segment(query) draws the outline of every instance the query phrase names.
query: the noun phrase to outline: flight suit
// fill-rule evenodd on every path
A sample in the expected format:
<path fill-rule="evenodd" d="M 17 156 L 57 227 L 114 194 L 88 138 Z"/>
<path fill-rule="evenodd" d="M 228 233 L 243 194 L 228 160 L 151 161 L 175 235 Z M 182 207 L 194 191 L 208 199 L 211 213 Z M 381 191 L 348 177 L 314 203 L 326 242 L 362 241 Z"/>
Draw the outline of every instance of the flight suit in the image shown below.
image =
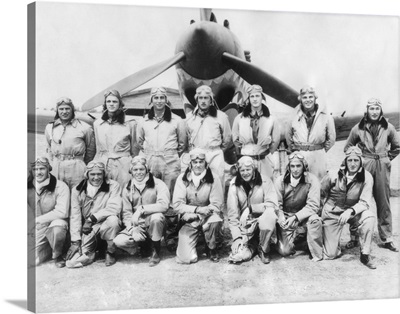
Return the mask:
<path fill-rule="evenodd" d="M 49 184 L 42 189 L 38 196 L 32 182 L 28 183 L 28 209 L 30 212 L 28 217 L 32 218 L 28 225 L 29 239 L 30 246 L 29 251 L 30 256 L 28 260 L 31 261 L 35 260 L 36 266 L 51 257 L 54 259 L 62 255 L 68 229 L 68 222 L 70 202 L 70 191 L 67 185 L 62 181 L 57 179 L 51 174 Z M 31 232 L 33 228 L 36 228 L 36 232 Z"/>
<path fill-rule="evenodd" d="M 321 197 L 324 201 L 322 212 L 323 227 L 324 259 L 333 259 L 341 255 L 340 238 L 344 225 L 339 225 L 338 221 L 341 214 L 351 207 L 355 212 L 350 218 L 347 223 L 356 228 L 360 235 L 361 253 L 366 255 L 370 254 L 375 218 L 369 207 L 372 196 L 373 179 L 370 173 L 362 167 L 350 183 L 348 182 L 344 169 L 343 165 L 338 173 L 328 173 L 321 182 Z"/>
<path fill-rule="evenodd" d="M 139 218 L 139 226 L 146 232 L 146 237 L 155 242 L 160 241 L 164 233 L 165 224 L 166 222 L 164 214 L 169 209 L 170 195 L 167 185 L 161 180 L 156 178 L 150 173 L 144 189 L 140 191 L 129 181 L 122 191 L 123 208 L 122 215 L 123 222 L 125 229 L 120 232 L 114 240 L 115 245 L 133 255 L 137 249 L 137 243 L 132 237 L 131 232 L 132 228 L 136 226 L 132 220 L 132 216 L 138 207 L 142 206 L 146 213 L 143 217 Z"/>
<path fill-rule="evenodd" d="M 318 215 L 320 211 L 320 183 L 316 176 L 308 172 L 304 172 L 297 186 L 293 187 L 290 183 L 291 177 L 289 170 L 286 174 L 277 178 L 275 185 L 278 197 L 279 215 L 279 219 L 287 219 L 295 215 L 298 222 L 294 227 L 286 229 L 281 228 L 279 224 L 277 226 L 277 235 L 278 239 L 277 250 L 283 256 L 289 256 L 295 252 L 295 242 L 305 237 L 311 254 L 315 260 L 321 260 L 323 257 L 322 253 L 323 249 L 322 236 L 322 220 Z"/>
<path fill-rule="evenodd" d="M 203 148 L 206 152 L 206 160 L 213 173 L 218 176 L 220 182 L 224 191 L 225 188 L 225 162 L 223 152 L 232 145 L 232 140 L 231 129 L 227 115 L 219 110 L 212 111 L 213 106 L 210 107 L 210 112 L 207 116 L 203 117 L 197 114 L 198 108 L 196 107 L 193 112 L 189 113 L 185 121 L 187 136 L 188 136 L 189 150 L 196 148 Z M 215 114 L 210 113 L 215 111 Z"/>
<path fill-rule="evenodd" d="M 223 195 L 222 186 L 218 177 L 213 174 L 210 168 L 207 168 L 206 174 L 200 182 L 199 186 L 196 188 L 191 179 L 191 173 L 189 169 L 179 176 L 176 182 L 173 198 L 173 207 L 175 212 L 181 216 L 181 227 L 179 233 L 178 247 L 176 253 L 176 262 L 181 263 L 188 264 L 197 262 L 198 258 L 196 247 L 200 234 L 204 234 L 207 247 L 211 250 L 216 249 L 217 245 L 217 236 L 219 233 L 222 225 L 221 208 L 223 201 Z M 205 217 L 200 214 L 195 214 L 195 211 L 198 206 L 208 206 L 212 211 L 212 215 Z"/>
<path fill-rule="evenodd" d="M 234 120 L 232 128 L 232 140 L 240 154 L 241 155 L 246 155 L 251 157 L 257 161 L 257 167 L 261 174 L 261 175 L 273 178 L 275 163 L 273 156 L 274 152 L 276 151 L 280 141 L 280 131 L 279 126 L 275 118 L 266 114 L 270 110 L 263 104 L 263 115 L 259 118 L 258 127 L 258 133 L 255 139 L 253 135 L 253 130 L 251 126 L 251 118 L 249 114 L 245 115 L 243 112 L 237 116 Z"/>
<path fill-rule="evenodd" d="M 56 178 L 65 182 L 70 189 L 84 179 L 85 165 L 93 159 L 96 151 L 94 133 L 92 127 L 85 122 L 77 119 L 73 119 L 64 127 L 59 118 L 45 127 L 45 134 L 47 145 L 47 151 L 52 167 L 52 172 Z"/>
<path fill-rule="evenodd" d="M 134 120 L 127 121 L 123 123 L 106 121 L 102 119 L 99 119 L 95 121 L 93 126 L 96 140 L 96 154 L 94 158 L 95 159 L 102 162 L 106 165 L 106 171 L 108 178 L 117 181 L 122 188 L 130 179 L 129 169 L 132 157 L 138 155 L 139 150 L 136 144 L 136 121 Z"/>
<path fill-rule="evenodd" d="M 334 145 L 336 138 L 336 132 L 333 117 L 327 113 L 326 109 L 318 107 L 313 123 L 310 130 L 308 129 L 305 114 L 302 110 L 299 104 L 295 109 L 296 114 L 295 115 L 286 134 L 286 139 L 289 151 L 300 151 L 307 161 L 309 166 L 309 172 L 313 173 L 320 180 L 324 177 L 327 171 L 327 156 L 326 152 Z"/>
<path fill-rule="evenodd" d="M 250 260 L 259 247 L 265 253 L 269 253 L 270 249 L 270 240 L 275 230 L 275 226 L 277 221 L 278 207 L 277 194 L 272 180 L 267 177 L 263 177 L 257 172 L 258 176 L 254 179 L 253 186 L 248 194 L 238 180 L 238 177 L 233 178 L 230 183 L 228 194 L 227 205 L 229 227 L 231 232 L 233 241 L 241 237 L 242 247 L 248 252 L 244 261 Z M 245 226 L 241 226 L 239 223 L 243 215 L 246 215 L 246 211 L 250 206 L 252 213 L 247 216 Z"/>
<path fill-rule="evenodd" d="M 374 181 L 373 186 L 373 195 L 377 206 L 378 228 L 380 238 L 384 242 L 392 242 L 392 216 L 390 206 L 390 182 L 391 162 L 400 152 L 400 145 L 399 136 L 393 125 L 388 122 L 383 116 L 378 123 L 378 136 L 373 138 L 371 130 L 371 124 L 362 119 L 359 124 L 353 127 L 347 140 L 344 150 L 346 151 L 348 147 L 357 145 L 362 149 L 364 162 L 364 168 L 371 173 Z M 352 229 L 353 237 L 356 230 Z"/>

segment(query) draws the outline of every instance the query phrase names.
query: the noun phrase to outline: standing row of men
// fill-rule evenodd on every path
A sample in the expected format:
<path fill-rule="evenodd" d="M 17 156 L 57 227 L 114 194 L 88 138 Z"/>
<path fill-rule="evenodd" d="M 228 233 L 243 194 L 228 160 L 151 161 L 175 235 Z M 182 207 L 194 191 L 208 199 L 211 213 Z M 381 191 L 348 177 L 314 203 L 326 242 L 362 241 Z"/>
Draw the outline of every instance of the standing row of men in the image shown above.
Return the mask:
<path fill-rule="evenodd" d="M 55 121 L 46 127 L 46 136 L 49 146 L 49 154 L 55 176 L 68 184 L 73 193 L 79 190 L 79 206 L 88 208 L 84 214 L 81 208 L 82 237 L 89 235 L 99 219 L 96 214 L 92 214 L 97 194 L 110 189 L 103 185 L 106 173 L 109 179 L 118 181 L 123 195 L 125 188 L 131 192 L 128 197 L 134 219 L 124 219 L 124 227 L 129 227 L 129 221 L 136 221 L 130 230 L 133 239 L 149 239 L 144 230 L 151 229 L 150 237 L 153 249 L 151 264 L 156 265 L 159 261 L 159 247 L 165 225 L 169 231 L 166 235 L 167 244 L 173 248 L 178 222 L 182 234 L 186 234 L 188 246 L 181 246 L 179 240 L 177 258 L 184 262 L 198 260 L 193 251 L 193 244 L 198 236 L 192 229 L 199 230 L 199 225 L 183 228 L 181 221 L 191 223 L 195 221 L 194 216 L 202 218 L 203 232 L 213 230 L 207 234 L 218 235 L 219 207 L 210 208 L 209 194 L 203 201 L 197 200 L 189 204 L 191 194 L 198 198 L 197 190 L 202 182 L 213 184 L 218 181 L 221 186 L 221 195 L 223 204 L 224 171 L 225 167 L 223 153 L 231 144 L 231 131 L 227 115 L 217 109 L 211 90 L 208 86 L 201 86 L 196 92 L 197 107 L 184 121 L 172 113 L 165 89 L 161 88 L 152 89 L 150 99 L 151 109 L 144 119 L 137 123 L 133 120 L 125 121 L 122 99 L 117 91 L 111 91 L 106 94 L 102 119 L 95 120 L 94 131 L 86 124 L 74 118 L 74 107 L 71 100 L 64 98 L 57 103 L 57 113 Z M 374 170 L 373 175 L 385 183 L 376 189 L 384 187 L 387 197 L 379 198 L 374 184 L 374 194 L 378 204 L 378 220 L 383 227 L 378 228 L 387 249 L 396 250 L 392 242 L 389 197 L 389 182 L 387 162 L 399 153 L 399 140 L 393 126 L 383 118 L 380 102 L 368 103 L 366 117 L 352 130 L 346 147 L 361 143 L 363 156 Z M 249 164 L 251 160 L 263 177 L 271 178 L 275 181 L 272 154 L 278 146 L 281 132 L 278 124 L 267 108 L 261 87 L 254 85 L 247 90 L 249 97 L 243 112 L 235 118 L 232 129 L 233 140 L 239 156 L 248 156 L 247 161 L 239 160 L 239 164 Z M 287 136 L 290 151 L 301 151 L 297 154 L 310 162 L 310 172 L 316 174 L 320 181 L 326 172 L 326 153 L 335 142 L 335 131 L 332 117 L 316 104 L 315 90 L 308 87 L 300 90 L 299 105 Z M 148 181 L 152 187 L 151 176 L 155 187 L 158 177 L 167 183 L 168 195 L 174 195 L 175 182 L 181 171 L 180 157 L 188 145 L 189 152 L 196 152 L 196 147 L 204 150 L 188 156 L 192 158 L 188 169 L 181 177 L 183 184 L 188 190 L 189 182 L 195 182 L 193 193 L 185 192 L 181 205 L 165 206 L 160 209 L 162 224 L 155 228 L 148 218 L 156 212 L 148 212 L 136 204 L 133 195 L 139 191 L 137 198 L 142 205 Z M 111 233 L 104 227 L 93 234 L 100 234 L 109 244 L 106 256 L 106 264 L 112 265 L 115 261 L 115 238 L 120 229 Z M 94 168 L 103 175 L 101 186 L 92 190 L 90 176 Z M 132 174 L 137 163 L 145 167 L 144 183 Z M 293 227 L 299 216 L 291 217 L 288 223 L 281 214 L 278 224 L 282 226 Z M 69 257 L 82 249 L 82 245 L 73 237 L 71 229 L 72 250 Z M 357 228 L 353 226 L 351 244 L 357 245 Z M 140 149 L 145 157 L 141 163 L 135 157 Z M 233 253 L 237 253 L 240 246 L 234 237 Z M 214 244 L 210 246 L 212 259 L 217 260 Z M 119 224 L 117 214 L 113 222 L 107 222 L 106 226 Z M 261 251 L 265 262 L 268 248 L 264 247 Z M 270 230 L 263 237 L 268 240 L 274 231 Z M 85 167 L 85 163 L 93 158 L 97 161 Z M 263 195 L 269 194 L 265 185 L 261 190 Z M 196 169 L 197 158 L 204 168 Z M 34 183 L 37 199 L 41 192 Z M 127 240 L 118 236 L 122 247 Z M 146 228 L 139 227 L 141 218 L 145 223 Z M 82 265 L 88 261 L 76 261 L 75 265 Z M 377 162 L 385 164 L 386 168 L 377 167 Z M 248 197 L 249 186 L 246 186 L 244 195 Z M 232 208 L 228 193 L 228 211 Z M 210 223 L 206 217 L 215 216 Z M 376 115 L 370 114 L 372 110 L 379 111 Z M 149 197 L 153 202 L 157 194 Z M 211 237 L 207 243 L 216 242 Z M 319 219 L 311 219 L 315 225 Z M 216 192 L 214 186 L 210 191 Z M 250 225 L 248 230 L 255 229 Z M 236 232 L 231 228 L 232 235 Z"/>

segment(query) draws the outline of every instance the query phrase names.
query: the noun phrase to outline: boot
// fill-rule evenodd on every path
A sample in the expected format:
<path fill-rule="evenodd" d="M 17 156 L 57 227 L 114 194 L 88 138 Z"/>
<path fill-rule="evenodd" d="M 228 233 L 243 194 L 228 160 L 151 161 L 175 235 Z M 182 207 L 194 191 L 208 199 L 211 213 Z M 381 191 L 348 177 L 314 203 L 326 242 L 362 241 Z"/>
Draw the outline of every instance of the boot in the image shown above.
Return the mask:
<path fill-rule="evenodd" d="M 264 253 L 262 249 L 260 248 L 262 247 L 259 247 L 258 254 L 262 263 L 265 264 L 269 264 L 270 262 L 270 258 L 268 253 Z"/>
<path fill-rule="evenodd" d="M 54 263 L 57 268 L 62 268 L 66 266 L 66 262 L 63 258 L 62 256 L 58 256 L 58 257 L 54 259 Z"/>
<path fill-rule="evenodd" d="M 160 255 L 161 241 L 152 241 L 152 254 L 150 258 L 149 265 L 151 267 L 153 267 L 160 263 Z"/>
<path fill-rule="evenodd" d="M 105 257 L 105 266 L 111 266 L 115 264 L 116 262 L 115 253 L 111 253 L 107 251 Z"/>
<path fill-rule="evenodd" d="M 220 261 L 219 256 L 217 250 L 218 249 L 210 249 L 210 257 L 209 257 L 212 262 L 216 263 Z"/>
<path fill-rule="evenodd" d="M 368 268 L 372 269 L 376 269 L 376 266 L 372 261 L 369 255 L 365 254 L 362 254 L 361 252 L 360 259 L 361 263 L 368 267 Z"/>
<path fill-rule="evenodd" d="M 393 242 L 389 242 L 385 243 L 383 247 L 390 250 L 390 251 L 397 252 L 398 252 L 398 249 L 394 246 Z"/>

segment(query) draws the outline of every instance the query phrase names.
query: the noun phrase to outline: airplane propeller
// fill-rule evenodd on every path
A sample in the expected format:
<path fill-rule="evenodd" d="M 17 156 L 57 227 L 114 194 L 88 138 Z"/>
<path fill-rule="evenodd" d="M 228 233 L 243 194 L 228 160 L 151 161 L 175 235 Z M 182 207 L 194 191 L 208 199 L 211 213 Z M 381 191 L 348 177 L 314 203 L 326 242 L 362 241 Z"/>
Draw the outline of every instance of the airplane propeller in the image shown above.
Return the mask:
<path fill-rule="evenodd" d="M 270 75 L 261 69 L 254 65 L 229 53 L 226 52 L 222 54 L 222 60 L 233 70 L 240 76 L 250 84 L 256 84 L 260 85 L 263 89 L 264 93 L 279 101 L 292 107 L 296 107 L 298 104 L 298 92 L 293 89 L 278 79 Z"/>
<path fill-rule="evenodd" d="M 112 89 L 118 90 L 122 95 L 144 84 L 155 77 L 162 73 L 168 69 L 186 58 L 184 52 L 178 52 L 177 54 L 170 58 L 141 70 L 121 80 L 105 89 L 88 100 L 82 105 L 82 110 L 87 111 L 99 106 L 104 103 L 104 93 Z"/>

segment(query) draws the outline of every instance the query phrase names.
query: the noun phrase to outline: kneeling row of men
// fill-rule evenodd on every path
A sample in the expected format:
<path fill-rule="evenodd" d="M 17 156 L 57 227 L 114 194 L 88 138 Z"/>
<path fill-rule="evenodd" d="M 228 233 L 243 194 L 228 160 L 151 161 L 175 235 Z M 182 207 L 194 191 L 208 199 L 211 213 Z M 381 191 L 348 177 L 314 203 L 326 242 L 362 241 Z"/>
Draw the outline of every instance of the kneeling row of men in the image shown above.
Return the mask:
<path fill-rule="evenodd" d="M 355 244 L 361 246 L 360 262 L 372 269 L 376 268 L 370 257 L 370 253 L 375 219 L 369 207 L 372 196 L 373 177 L 362 167 L 362 151 L 357 147 L 350 147 L 338 172 L 327 174 L 321 182 L 308 171 L 307 161 L 301 153 L 295 152 L 290 155 L 286 173 L 273 182 L 267 177 L 263 177 L 257 169 L 256 162 L 251 157 L 243 156 L 237 163 L 237 174 L 230 183 L 227 201 L 227 210 L 229 226 L 232 237 L 231 253 L 227 261 L 233 263 L 240 263 L 251 260 L 257 253 L 264 264 L 270 263 L 270 247 L 272 242 L 279 254 L 286 256 L 294 254 L 296 249 L 308 250 L 311 260 L 333 259 L 341 255 L 340 239 L 344 224 L 349 223 L 353 230 L 357 229 L 361 239 Z M 32 165 L 31 177 L 28 181 L 28 205 L 32 214 L 31 237 L 35 242 L 32 246 L 31 256 L 37 265 L 52 256 L 57 267 L 82 267 L 90 264 L 95 260 L 100 238 L 107 243 L 104 265 L 111 266 L 116 262 L 115 253 L 117 246 L 133 255 L 138 252 L 143 256 L 150 256 L 149 266 L 156 266 L 160 261 L 160 249 L 166 223 L 165 212 L 170 208 L 170 193 L 165 183 L 149 173 L 145 158 L 138 156 L 132 159 L 130 168 L 131 180 L 122 189 L 117 182 L 106 178 L 105 164 L 92 160 L 87 166 L 84 180 L 72 189 L 71 197 L 67 185 L 50 174 L 51 166 L 45 157 L 38 158 Z M 224 199 L 221 183 L 208 166 L 204 150 L 197 148 L 190 152 L 190 165 L 177 179 L 172 200 L 172 208 L 179 216 L 179 234 L 175 260 L 179 263 L 194 263 L 198 261 L 197 246 L 199 238 L 204 236 L 206 252 L 211 261 L 218 262 L 223 218 L 221 209 Z M 68 228 L 71 242 L 66 256 L 62 254 L 68 249 Z"/>

